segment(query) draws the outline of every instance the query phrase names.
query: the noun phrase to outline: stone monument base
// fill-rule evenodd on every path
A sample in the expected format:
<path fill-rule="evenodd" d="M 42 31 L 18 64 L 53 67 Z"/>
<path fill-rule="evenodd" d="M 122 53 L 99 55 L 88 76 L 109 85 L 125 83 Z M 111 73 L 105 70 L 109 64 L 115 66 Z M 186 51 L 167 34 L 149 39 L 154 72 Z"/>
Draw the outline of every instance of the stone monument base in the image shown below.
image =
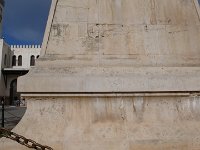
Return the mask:
<path fill-rule="evenodd" d="M 13 131 L 26 137 L 34 140 L 42 144 L 50 146 L 56 150 L 200 150 L 200 102 L 199 97 L 188 93 L 136 93 L 134 94 L 91 94 L 47 95 L 44 97 L 37 95 L 27 95 L 27 111 L 21 121 Z M 2 150 L 24 150 L 29 149 L 7 139 L 2 139 L 0 143 Z"/>

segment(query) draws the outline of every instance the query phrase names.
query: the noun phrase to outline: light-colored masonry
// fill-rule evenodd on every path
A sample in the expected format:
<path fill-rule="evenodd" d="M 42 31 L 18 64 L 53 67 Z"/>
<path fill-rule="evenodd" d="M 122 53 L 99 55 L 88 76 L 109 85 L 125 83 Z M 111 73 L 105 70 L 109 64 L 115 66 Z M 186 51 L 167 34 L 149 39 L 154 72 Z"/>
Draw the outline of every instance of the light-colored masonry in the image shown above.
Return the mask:
<path fill-rule="evenodd" d="M 13 55 L 12 56 L 12 64 L 14 63 L 13 60 L 14 62 L 14 57 L 16 57 L 16 65 L 12 65 L 13 68 L 30 68 L 31 64 L 31 59 L 32 59 L 36 60 L 35 59 L 39 58 L 41 49 L 41 46 L 39 45 L 11 45 L 11 50 Z M 19 65 L 19 62 L 21 58 L 19 57 L 22 57 L 22 65 Z"/>
<path fill-rule="evenodd" d="M 40 55 L 41 47 L 40 45 L 13 45 L 9 46 L 3 39 L 0 39 L 0 68 L 1 72 L 0 77 L 0 96 L 5 96 L 7 101 L 5 102 L 8 104 L 13 104 L 13 103 L 10 96 L 11 96 L 11 89 L 10 91 L 12 81 L 16 80 L 19 76 L 24 74 L 24 71 L 28 72 L 29 68 L 35 66 L 35 62 L 37 58 L 38 59 Z"/>
<path fill-rule="evenodd" d="M 53 0 L 44 40 L 42 58 L 38 60 L 37 65 L 26 75 L 18 78 L 18 89 L 27 100 L 27 111 L 21 121 L 13 131 L 57 150 L 200 150 L 200 50 L 200 27 L 199 8 L 196 0 Z M 2 150 L 28 150 L 28 148 L 6 139 L 1 139 L 0 143 Z"/>

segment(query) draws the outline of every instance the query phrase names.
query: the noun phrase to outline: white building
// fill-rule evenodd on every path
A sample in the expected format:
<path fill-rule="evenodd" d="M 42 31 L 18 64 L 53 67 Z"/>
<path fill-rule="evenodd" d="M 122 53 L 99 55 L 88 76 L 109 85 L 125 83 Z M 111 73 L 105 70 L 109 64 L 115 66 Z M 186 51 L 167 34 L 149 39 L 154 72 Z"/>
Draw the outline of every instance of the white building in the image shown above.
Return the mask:
<path fill-rule="evenodd" d="M 17 69 L 21 68 L 28 69 L 31 67 L 29 66 L 34 66 L 35 64 L 35 59 L 39 58 L 41 47 L 40 45 L 11 45 L 12 59 L 12 68 L 19 68 Z"/>
<path fill-rule="evenodd" d="M 5 96 L 7 100 L 7 104 L 14 104 L 14 99 L 19 99 L 20 95 L 17 92 L 16 85 L 17 87 L 17 77 L 18 77 L 27 73 L 31 67 L 35 65 L 35 60 L 39 57 L 41 49 L 41 45 L 13 45 L 9 46 L 9 45 L 5 43 L 3 39 L 1 39 L 0 42 L 0 65 L 1 69 L 0 82 L 0 96 Z"/>
<path fill-rule="evenodd" d="M 8 63 L 10 63 L 7 58 L 8 57 L 11 55 L 9 53 L 11 52 L 7 49 L 9 49 L 9 46 L 5 43 L 4 42 L 2 38 L 1 39 L 2 35 L 2 20 L 3 12 L 4 4 L 4 0 L 0 0 L 0 69 L 2 70 L 4 68 L 9 66 L 10 64 Z M 5 90 L 6 86 L 5 81 L 5 79 L 2 73 L 0 73 L 0 96 L 7 95 L 6 91 Z"/>
<path fill-rule="evenodd" d="M 17 77 L 18 77 L 25 74 L 29 71 L 30 67 L 35 65 L 35 60 L 39 57 L 41 49 L 41 45 L 14 45 L 8 46 L 10 45 L 6 44 L 2 38 L 2 20 L 4 4 L 4 0 L 0 0 L 0 71 L 1 69 L 0 76 L 0 97 L 5 96 L 8 104 L 13 104 L 14 100 L 15 99 L 19 99 L 19 94 L 18 94 L 16 89 L 17 83 Z"/>
<path fill-rule="evenodd" d="M 0 69 L 2 72 L 0 74 L 0 96 L 7 96 L 9 95 L 8 90 L 5 89 L 7 89 L 7 85 L 6 80 L 7 82 L 6 76 L 4 76 L 3 72 L 4 68 L 9 68 L 11 66 L 11 62 L 9 58 L 13 57 L 12 56 L 10 48 L 4 41 L 3 39 L 0 39 Z"/>

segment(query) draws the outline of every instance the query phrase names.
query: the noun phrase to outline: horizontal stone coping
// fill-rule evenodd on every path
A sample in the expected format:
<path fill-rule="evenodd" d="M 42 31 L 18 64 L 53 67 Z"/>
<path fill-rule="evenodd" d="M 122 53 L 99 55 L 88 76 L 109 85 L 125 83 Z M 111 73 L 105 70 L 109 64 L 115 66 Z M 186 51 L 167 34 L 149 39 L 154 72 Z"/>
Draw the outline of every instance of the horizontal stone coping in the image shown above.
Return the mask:
<path fill-rule="evenodd" d="M 18 78 L 18 92 L 25 93 L 116 93 L 155 92 L 192 92 L 196 92 L 200 91 L 200 67 L 147 67 L 133 68 L 135 67 L 125 68 L 121 67 L 116 68 L 103 68 L 97 68 L 93 70 L 89 68 L 80 68 L 74 71 L 69 69 L 65 72 L 61 73 L 57 71 L 49 73 L 47 69 L 45 73 L 40 70 L 39 73 L 35 67 L 36 71 L 34 74 L 34 70 L 22 77 Z"/>
<path fill-rule="evenodd" d="M 26 93 L 28 94 L 24 93 L 20 96 L 25 97 L 186 97 L 198 97 L 200 96 L 200 92 L 156 92 L 150 93 L 146 92 L 142 93 L 137 93 L 137 92 L 135 93 Z"/>

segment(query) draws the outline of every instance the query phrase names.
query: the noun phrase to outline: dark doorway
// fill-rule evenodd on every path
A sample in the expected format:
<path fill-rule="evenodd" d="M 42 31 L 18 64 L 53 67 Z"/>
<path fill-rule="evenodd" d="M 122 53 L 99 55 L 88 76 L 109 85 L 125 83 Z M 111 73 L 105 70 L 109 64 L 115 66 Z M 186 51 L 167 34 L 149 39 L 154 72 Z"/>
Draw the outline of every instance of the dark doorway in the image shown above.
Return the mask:
<path fill-rule="evenodd" d="M 20 56 L 22 55 L 18 56 L 18 66 L 22 66 L 22 56 Z"/>
<path fill-rule="evenodd" d="M 14 79 L 10 84 L 10 105 L 15 105 L 16 101 L 20 99 L 20 95 L 21 94 L 17 93 L 17 79 Z"/>
<path fill-rule="evenodd" d="M 30 66 L 34 66 L 35 64 L 35 56 L 33 54 L 30 59 Z"/>
<path fill-rule="evenodd" d="M 16 66 L 16 56 L 14 56 L 16 55 L 12 56 L 12 66 Z"/>

